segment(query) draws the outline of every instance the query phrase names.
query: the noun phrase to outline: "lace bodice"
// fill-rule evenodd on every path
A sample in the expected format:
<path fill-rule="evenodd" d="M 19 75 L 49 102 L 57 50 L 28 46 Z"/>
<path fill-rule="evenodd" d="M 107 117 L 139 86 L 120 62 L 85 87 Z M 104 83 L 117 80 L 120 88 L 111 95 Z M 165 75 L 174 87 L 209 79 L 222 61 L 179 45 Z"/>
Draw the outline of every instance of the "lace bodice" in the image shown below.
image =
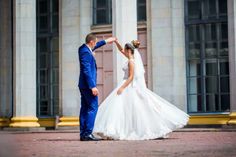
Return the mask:
<path fill-rule="evenodd" d="M 128 65 L 129 61 L 135 62 L 133 61 L 135 60 L 131 59 L 127 61 L 124 65 L 122 69 L 124 71 L 124 75 L 123 79 L 125 80 L 128 79 L 129 75 L 129 69 Z"/>

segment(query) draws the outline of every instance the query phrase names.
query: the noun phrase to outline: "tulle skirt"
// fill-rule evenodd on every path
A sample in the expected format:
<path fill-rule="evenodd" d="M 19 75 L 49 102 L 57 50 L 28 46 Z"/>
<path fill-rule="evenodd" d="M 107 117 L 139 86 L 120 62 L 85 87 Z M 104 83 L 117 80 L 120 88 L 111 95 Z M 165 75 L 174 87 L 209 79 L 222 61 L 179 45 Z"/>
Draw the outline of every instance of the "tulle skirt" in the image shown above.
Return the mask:
<path fill-rule="evenodd" d="M 189 119 L 189 115 L 179 109 L 167 101 L 151 91 L 147 88 L 143 88 L 135 87 L 131 84 L 125 89 L 121 95 L 117 95 L 117 91 L 123 82 L 117 87 L 117 88 L 113 90 L 109 96 L 105 99 L 99 107 L 95 122 L 94 132 L 100 133 L 111 138 L 121 140 L 141 140 L 154 139 L 162 137 L 171 132 L 186 125 Z"/>

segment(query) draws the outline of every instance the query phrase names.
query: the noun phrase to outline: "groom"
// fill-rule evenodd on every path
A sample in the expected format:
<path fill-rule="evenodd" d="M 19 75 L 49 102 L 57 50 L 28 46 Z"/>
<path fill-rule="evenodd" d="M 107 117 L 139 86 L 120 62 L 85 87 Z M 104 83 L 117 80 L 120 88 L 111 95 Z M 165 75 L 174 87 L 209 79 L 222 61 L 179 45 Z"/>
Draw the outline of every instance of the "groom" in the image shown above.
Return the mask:
<path fill-rule="evenodd" d="M 80 120 L 80 140 L 83 141 L 96 141 L 98 140 L 92 133 L 97 112 L 98 108 L 98 90 L 96 86 L 97 86 L 97 69 L 96 60 L 95 60 L 93 51 L 107 43 L 111 43 L 115 41 L 116 39 L 115 37 L 107 38 L 106 40 L 102 40 L 98 42 L 96 37 L 94 34 L 90 33 L 86 37 L 85 41 L 86 43 L 79 47 L 78 53 L 79 57 L 80 64 L 80 68 L 79 87 L 81 95 L 81 99 Z"/>

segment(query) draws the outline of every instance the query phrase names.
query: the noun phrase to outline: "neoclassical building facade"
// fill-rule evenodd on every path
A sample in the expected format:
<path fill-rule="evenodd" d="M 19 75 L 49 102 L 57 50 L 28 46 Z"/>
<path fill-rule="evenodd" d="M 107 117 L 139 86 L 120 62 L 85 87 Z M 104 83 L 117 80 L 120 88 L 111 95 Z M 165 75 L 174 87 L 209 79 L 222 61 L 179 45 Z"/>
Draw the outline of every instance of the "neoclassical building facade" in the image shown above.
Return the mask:
<path fill-rule="evenodd" d="M 137 38 L 141 43 L 140 50 L 146 71 L 145 75 L 148 88 L 186 112 L 190 115 L 189 125 L 219 125 L 236 124 L 236 50 L 235 45 L 236 31 L 236 0 L 0 0 L 0 128 L 71 127 L 79 127 L 80 94 L 77 86 L 79 75 L 78 47 L 84 43 L 85 36 L 92 31 L 100 40 L 112 36 L 116 36 L 123 45 Z M 122 68 L 125 58 L 118 51 L 115 45 L 110 44 L 96 50 L 96 57 L 98 68 L 98 75 L 99 103 L 101 103 L 112 90 L 121 80 L 123 76 Z"/>

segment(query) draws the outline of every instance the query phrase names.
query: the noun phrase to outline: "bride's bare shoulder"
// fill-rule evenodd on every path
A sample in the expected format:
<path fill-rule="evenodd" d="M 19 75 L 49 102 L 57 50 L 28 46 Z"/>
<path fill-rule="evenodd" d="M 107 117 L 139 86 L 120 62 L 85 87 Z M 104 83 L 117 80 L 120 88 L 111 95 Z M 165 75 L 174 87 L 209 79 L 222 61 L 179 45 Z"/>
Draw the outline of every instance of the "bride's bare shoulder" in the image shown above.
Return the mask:
<path fill-rule="evenodd" d="M 127 61 L 129 62 L 134 62 L 134 59 L 132 58 Z"/>
<path fill-rule="evenodd" d="M 128 63 L 129 68 L 130 66 L 134 66 L 134 62 L 135 64 L 134 59 L 130 59 L 129 58 Z"/>

